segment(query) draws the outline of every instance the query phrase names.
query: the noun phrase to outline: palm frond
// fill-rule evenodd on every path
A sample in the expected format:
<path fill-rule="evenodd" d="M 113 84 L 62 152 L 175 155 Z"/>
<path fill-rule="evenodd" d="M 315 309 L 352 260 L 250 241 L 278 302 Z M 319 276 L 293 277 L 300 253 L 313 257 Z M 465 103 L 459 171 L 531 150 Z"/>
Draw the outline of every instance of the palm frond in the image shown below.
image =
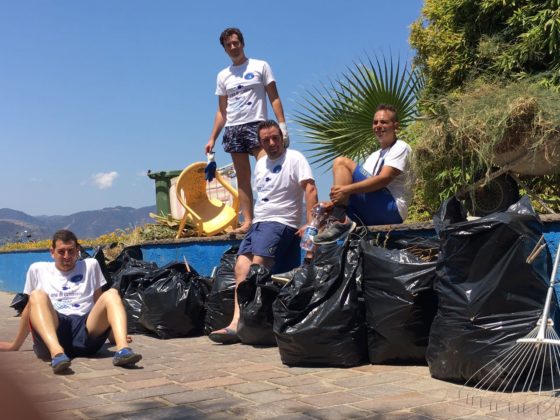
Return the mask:
<path fill-rule="evenodd" d="M 416 117 L 416 95 L 423 86 L 423 81 L 420 74 L 399 61 L 367 57 L 365 61 L 354 62 L 340 78 L 325 85 L 305 91 L 294 117 L 295 122 L 302 127 L 301 131 L 305 139 L 304 143 L 311 145 L 307 150 L 313 163 L 321 167 L 325 166 L 329 169 L 335 157 L 343 155 L 356 160 L 361 159 L 379 147 L 372 131 L 372 119 L 375 110 L 380 103 L 393 104 L 398 111 L 401 127 L 406 127 Z"/>

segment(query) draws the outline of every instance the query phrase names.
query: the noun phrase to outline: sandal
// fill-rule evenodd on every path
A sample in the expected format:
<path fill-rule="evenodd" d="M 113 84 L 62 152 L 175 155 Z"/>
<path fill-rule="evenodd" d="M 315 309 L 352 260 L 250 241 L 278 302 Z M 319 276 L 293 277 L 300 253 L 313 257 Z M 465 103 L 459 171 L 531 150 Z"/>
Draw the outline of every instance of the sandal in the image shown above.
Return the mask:
<path fill-rule="evenodd" d="M 215 343 L 226 344 L 233 344 L 241 342 L 237 335 L 237 331 L 232 328 L 228 327 L 217 331 L 214 331 L 209 334 L 209 339 Z"/>

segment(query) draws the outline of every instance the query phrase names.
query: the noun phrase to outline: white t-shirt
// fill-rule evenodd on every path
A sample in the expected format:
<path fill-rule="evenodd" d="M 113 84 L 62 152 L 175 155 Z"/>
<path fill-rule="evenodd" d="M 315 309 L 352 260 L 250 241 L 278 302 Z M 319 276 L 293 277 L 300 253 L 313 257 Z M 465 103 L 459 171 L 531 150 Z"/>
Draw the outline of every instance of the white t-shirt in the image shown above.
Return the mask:
<path fill-rule="evenodd" d="M 383 166 L 389 166 L 402 171 L 399 175 L 392 180 L 390 184 L 386 187 L 394 198 L 400 215 L 403 221 L 407 218 L 407 209 L 411 196 L 408 163 L 408 158 L 411 152 L 410 146 L 404 141 L 398 140 L 389 148 L 376 151 L 370 155 L 362 166 L 369 174 L 374 176 L 379 174 Z"/>
<path fill-rule="evenodd" d="M 302 221 L 304 193 L 301 182 L 308 180 L 314 180 L 310 165 L 301 153 L 292 149 L 286 149 L 285 153 L 274 161 L 265 156 L 257 161 L 254 172 L 254 185 L 258 194 L 254 209 L 254 222 L 273 221 L 298 229 Z"/>
<path fill-rule="evenodd" d="M 92 258 L 88 258 L 84 260 L 78 260 L 74 269 L 68 272 L 63 272 L 57 269 L 54 262 L 37 262 L 32 264 L 27 272 L 26 281 L 24 288 L 24 293 L 29 295 L 33 290 L 43 290 L 49 297 L 56 311 L 66 315 L 84 315 L 90 312 L 94 304 L 93 296 L 95 291 L 104 285 L 106 281 L 96 260 Z"/>
<path fill-rule="evenodd" d="M 254 122 L 267 120 L 267 109 L 266 92 L 265 87 L 275 81 L 272 71 L 267 62 L 249 58 L 242 64 L 237 66 L 232 65 L 222 70 L 217 77 L 217 82 L 216 95 L 221 96 L 227 96 L 226 122 L 225 126 L 239 125 Z"/>

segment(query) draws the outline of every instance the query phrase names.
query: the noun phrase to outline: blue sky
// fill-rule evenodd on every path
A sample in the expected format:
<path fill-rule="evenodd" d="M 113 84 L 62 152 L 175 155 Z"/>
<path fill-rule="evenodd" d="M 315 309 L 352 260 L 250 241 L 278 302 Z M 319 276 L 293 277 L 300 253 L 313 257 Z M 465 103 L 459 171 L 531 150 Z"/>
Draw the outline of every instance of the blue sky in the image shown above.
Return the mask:
<path fill-rule="evenodd" d="M 155 171 L 181 169 L 193 162 L 205 159 L 203 148 L 209 137 L 217 105 L 214 93 L 217 72 L 231 63 L 217 40 L 225 27 L 237 26 L 244 32 L 247 56 L 267 60 L 272 67 L 287 117 L 292 147 L 305 152 L 297 127 L 291 120 L 303 92 L 335 78 L 356 60 L 376 54 L 412 59 L 413 53 L 408 47 L 409 25 L 420 15 L 421 0 L 327 2 L 323 0 L 287 0 L 280 2 L 235 3 L 218 0 L 202 2 L 170 0 L 0 0 L 0 175 L 2 182 L 0 205 L 35 215 L 62 215 L 120 205 L 138 207 L 155 204 L 154 182 L 145 175 L 148 169 Z M 332 176 L 321 168 L 315 170 L 321 200 L 327 198 Z M 216 148 L 218 167 L 231 162 L 219 144 Z"/>

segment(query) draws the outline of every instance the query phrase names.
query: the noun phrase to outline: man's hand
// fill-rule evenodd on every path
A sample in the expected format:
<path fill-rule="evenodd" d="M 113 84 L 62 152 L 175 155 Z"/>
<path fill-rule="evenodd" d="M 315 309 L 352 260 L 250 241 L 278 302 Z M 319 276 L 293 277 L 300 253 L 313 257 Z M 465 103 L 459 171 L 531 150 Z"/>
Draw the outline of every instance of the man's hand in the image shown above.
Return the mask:
<path fill-rule="evenodd" d="M 205 145 L 204 152 L 206 154 L 211 153 L 213 149 L 215 144 L 215 140 L 209 140 L 207 144 Z"/>
<path fill-rule="evenodd" d="M 289 147 L 290 142 L 287 128 L 287 124 L 284 122 L 280 122 L 279 125 L 280 129 L 282 133 L 284 145 L 285 148 Z"/>
<path fill-rule="evenodd" d="M 15 351 L 19 350 L 19 347 L 15 346 L 15 343 L 13 342 L 6 342 L 0 341 L 0 351 Z"/>
<path fill-rule="evenodd" d="M 333 185 L 331 188 L 330 194 L 330 198 L 331 200 L 335 205 L 341 203 L 345 203 L 349 197 L 351 195 L 350 194 L 346 192 L 346 186 L 340 185 Z"/>
<path fill-rule="evenodd" d="M 303 235 L 308 225 L 306 224 L 304 224 L 297 230 L 296 235 L 300 237 L 300 238 L 304 236 Z"/>

